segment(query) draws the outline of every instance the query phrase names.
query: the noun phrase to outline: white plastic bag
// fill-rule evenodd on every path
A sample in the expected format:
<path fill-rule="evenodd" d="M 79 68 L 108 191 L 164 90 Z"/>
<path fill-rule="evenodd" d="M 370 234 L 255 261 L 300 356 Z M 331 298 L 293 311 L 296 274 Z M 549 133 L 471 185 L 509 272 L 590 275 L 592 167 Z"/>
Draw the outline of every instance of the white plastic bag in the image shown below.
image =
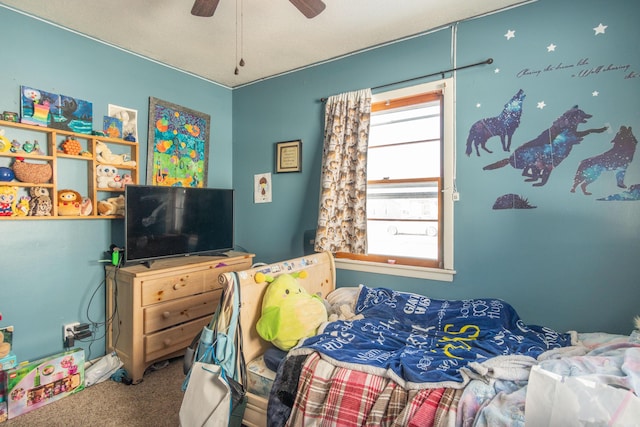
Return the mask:
<path fill-rule="evenodd" d="M 119 358 L 115 352 L 106 355 L 90 366 L 85 371 L 85 386 L 88 387 L 103 381 L 109 378 L 114 373 L 123 366 L 123 362 Z"/>
<path fill-rule="evenodd" d="M 180 427 L 228 427 L 229 423 L 231 407 L 231 392 L 228 385 L 221 377 L 222 371 L 219 365 L 195 362 L 190 373 L 190 377 L 181 406 L 179 413 Z"/>
<path fill-rule="evenodd" d="M 551 426 L 571 427 L 576 426 L 597 426 L 636 427 L 640 418 L 640 399 L 630 390 L 615 387 L 576 376 L 563 376 L 543 369 L 538 366 L 534 366 L 531 371 L 528 384 L 525 411 L 525 423 L 526 427 Z"/>

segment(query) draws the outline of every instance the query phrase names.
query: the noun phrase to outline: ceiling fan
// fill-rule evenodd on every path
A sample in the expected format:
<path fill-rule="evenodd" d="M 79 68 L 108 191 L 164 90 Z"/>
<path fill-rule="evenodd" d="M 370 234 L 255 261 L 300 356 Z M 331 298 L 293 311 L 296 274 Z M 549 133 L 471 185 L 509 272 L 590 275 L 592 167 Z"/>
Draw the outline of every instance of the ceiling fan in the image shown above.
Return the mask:
<path fill-rule="evenodd" d="M 289 0 L 303 15 L 310 19 L 315 17 L 323 11 L 326 6 L 322 0 Z M 191 11 L 192 15 L 200 17 L 212 17 L 220 0 L 195 0 L 194 4 Z"/>

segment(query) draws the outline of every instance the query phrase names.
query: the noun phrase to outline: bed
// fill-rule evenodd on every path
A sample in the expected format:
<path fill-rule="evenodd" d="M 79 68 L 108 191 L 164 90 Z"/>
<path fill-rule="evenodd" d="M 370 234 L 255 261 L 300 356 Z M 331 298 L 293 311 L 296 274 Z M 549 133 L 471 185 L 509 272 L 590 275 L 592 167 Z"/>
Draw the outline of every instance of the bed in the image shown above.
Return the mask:
<path fill-rule="evenodd" d="M 248 369 L 249 394 L 243 424 L 249 427 L 319 425 L 366 426 L 464 426 L 525 425 L 550 425 L 584 419 L 615 421 L 614 425 L 633 425 L 640 416 L 640 334 L 634 330 L 629 336 L 600 333 L 560 333 L 547 327 L 525 324 L 507 302 L 496 299 L 478 299 L 455 301 L 430 299 L 426 296 L 361 285 L 336 289 L 334 260 L 329 252 L 307 256 L 237 272 L 241 291 L 240 317 L 243 333 L 243 351 Z M 316 335 L 303 340 L 282 359 L 277 368 L 268 369 L 263 358 L 272 346 L 260 338 L 255 329 L 267 283 L 256 281 L 256 273 L 276 275 L 305 270 L 309 276 L 302 284 L 309 293 L 316 293 L 325 299 L 331 316 Z M 225 273 L 220 279 L 229 284 L 233 273 Z"/>

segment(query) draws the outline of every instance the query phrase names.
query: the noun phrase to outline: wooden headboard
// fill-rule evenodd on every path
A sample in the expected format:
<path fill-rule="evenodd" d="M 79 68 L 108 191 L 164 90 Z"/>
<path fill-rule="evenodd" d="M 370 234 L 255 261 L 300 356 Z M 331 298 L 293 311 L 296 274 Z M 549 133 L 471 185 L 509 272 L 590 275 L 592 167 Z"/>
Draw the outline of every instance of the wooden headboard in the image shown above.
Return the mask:
<path fill-rule="evenodd" d="M 262 300 L 268 284 L 267 282 L 256 283 L 255 274 L 259 272 L 272 277 L 276 277 L 281 274 L 305 270 L 308 275 L 305 279 L 299 279 L 301 285 L 311 294 L 318 294 L 324 299 L 335 287 L 335 266 L 333 257 L 330 252 L 323 252 L 253 268 L 237 272 L 241 291 L 240 314 L 240 319 L 243 335 L 243 352 L 247 363 L 264 353 L 271 345 L 263 340 L 257 333 L 255 326 L 261 314 Z M 234 273 L 225 273 L 218 276 L 223 287 L 229 286 Z"/>

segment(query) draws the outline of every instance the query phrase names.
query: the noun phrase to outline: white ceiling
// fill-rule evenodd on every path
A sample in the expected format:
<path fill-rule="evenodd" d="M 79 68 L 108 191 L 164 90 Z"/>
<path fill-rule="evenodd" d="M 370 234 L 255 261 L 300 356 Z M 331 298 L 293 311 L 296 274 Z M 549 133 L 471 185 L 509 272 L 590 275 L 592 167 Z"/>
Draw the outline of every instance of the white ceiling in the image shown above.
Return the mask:
<path fill-rule="evenodd" d="M 324 0 L 326 8 L 320 15 L 309 20 L 287 0 L 221 0 L 213 17 L 206 18 L 191 16 L 192 0 L 1 0 L 0 4 L 170 66 L 231 88 L 386 43 L 426 32 L 435 28 L 525 2 L 525 0 Z M 240 58 L 244 58 L 245 66 L 239 68 L 239 74 L 235 76 L 234 71 Z"/>

